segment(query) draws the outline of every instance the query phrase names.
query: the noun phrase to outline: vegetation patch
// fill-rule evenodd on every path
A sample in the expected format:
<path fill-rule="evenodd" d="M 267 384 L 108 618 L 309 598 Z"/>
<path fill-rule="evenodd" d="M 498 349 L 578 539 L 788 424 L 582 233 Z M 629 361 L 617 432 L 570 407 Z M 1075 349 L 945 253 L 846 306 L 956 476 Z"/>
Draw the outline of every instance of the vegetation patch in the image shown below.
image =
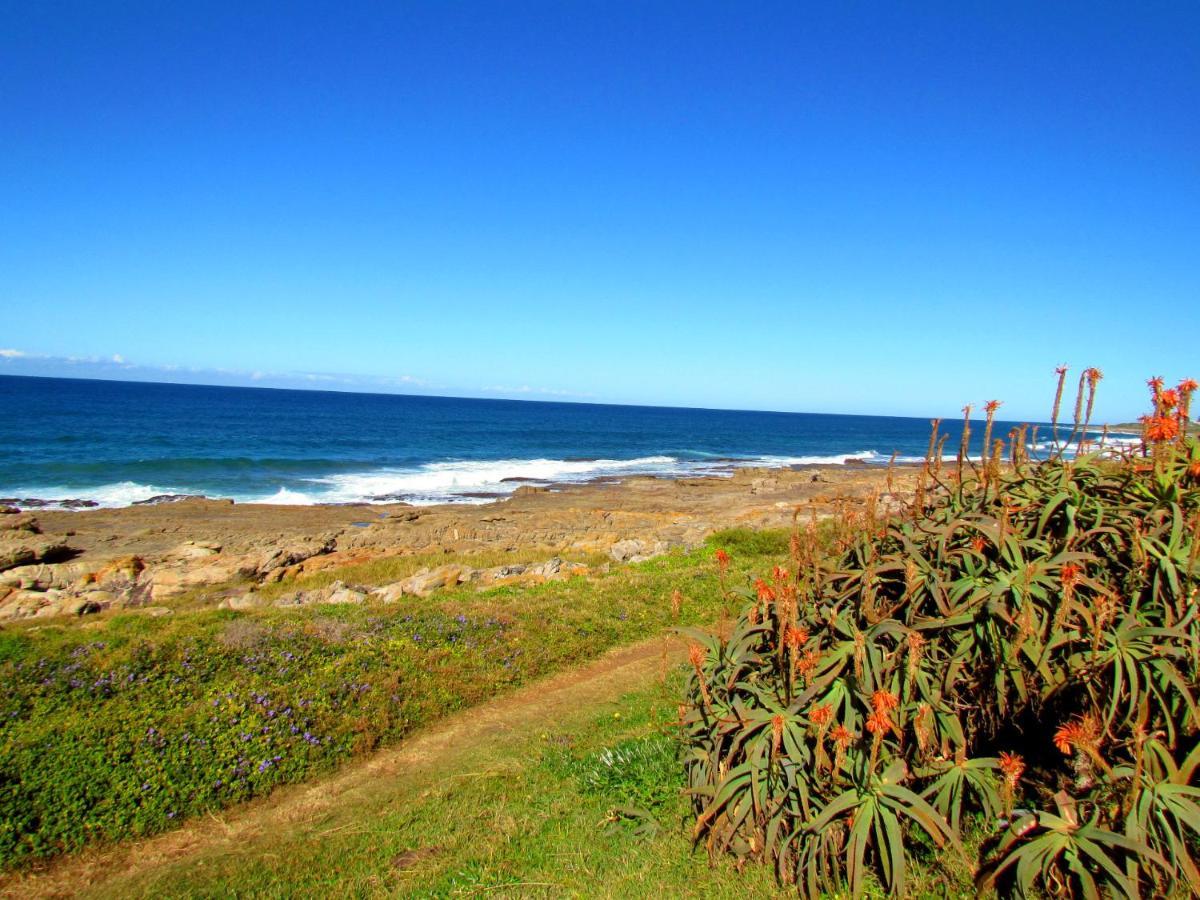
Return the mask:
<path fill-rule="evenodd" d="M 1196 604 L 1200 539 L 1200 444 L 1186 433 L 1193 380 L 1168 390 L 1152 379 L 1153 409 L 1145 419 L 1142 448 L 1123 457 L 1097 451 L 1069 457 L 1060 451 L 1086 433 L 1099 372 L 1088 369 L 1080 380 L 1071 435 L 1046 460 L 1029 459 L 1030 434 L 1010 434 L 1008 463 L 991 433 L 996 404 L 988 404 L 982 461 L 967 460 L 965 436 L 956 465 L 944 472 L 936 427 L 911 514 L 879 520 L 870 509 L 840 535 L 838 553 L 821 554 L 800 530 L 790 543 L 791 568 L 780 565 L 749 588 L 734 588 L 742 612 L 728 636 L 693 630 L 685 729 L 687 778 L 694 801 L 694 837 L 714 856 L 768 862 L 781 881 L 810 896 L 843 891 L 861 896 L 873 879 L 893 895 L 909 891 L 913 870 L 957 864 L 975 872 L 978 888 L 1022 895 L 1123 896 L 1200 893 L 1195 847 L 1200 833 L 1200 610 Z"/>
<path fill-rule="evenodd" d="M 128 613 L 79 624 L 11 627 L 0 632 L 0 867 L 13 868 L 97 843 L 153 834 L 187 818 L 266 794 L 279 784 L 303 781 L 455 710 L 482 702 L 524 681 L 591 659 L 612 646 L 646 637 L 673 624 L 712 621 L 722 603 L 708 548 L 614 568 L 608 576 L 479 593 L 468 587 L 389 605 L 327 605 L 287 610 L 183 610 L 163 619 Z"/>

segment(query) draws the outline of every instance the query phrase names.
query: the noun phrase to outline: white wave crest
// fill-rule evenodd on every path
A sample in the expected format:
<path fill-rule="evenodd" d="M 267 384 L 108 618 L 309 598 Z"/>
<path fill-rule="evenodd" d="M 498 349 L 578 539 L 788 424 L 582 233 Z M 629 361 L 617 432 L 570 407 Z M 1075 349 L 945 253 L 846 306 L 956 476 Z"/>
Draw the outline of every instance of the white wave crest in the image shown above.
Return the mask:
<path fill-rule="evenodd" d="M 275 494 L 265 497 L 253 499 L 249 502 L 278 505 L 312 505 L 323 501 L 315 499 L 308 494 L 302 492 L 290 490 L 281 486 Z"/>
<path fill-rule="evenodd" d="M 34 498 L 53 504 L 60 501 L 75 500 L 85 500 L 93 502 L 104 508 L 119 508 L 160 495 L 186 492 L 167 487 L 141 484 L 127 481 L 93 487 L 73 488 L 60 486 L 6 489 L 3 494 L 17 499 Z"/>
<path fill-rule="evenodd" d="M 889 458 L 871 450 L 863 450 L 850 453 L 820 456 L 766 456 L 744 461 L 738 460 L 737 465 L 742 466 L 746 465 L 776 467 L 799 465 L 837 465 L 852 461 L 872 462 L 877 461 L 885 461 Z"/>
<path fill-rule="evenodd" d="M 678 468 L 678 460 L 668 456 L 653 456 L 627 460 L 580 460 L 520 459 L 440 462 L 427 464 L 416 469 L 381 469 L 368 472 L 339 474 L 305 480 L 314 487 L 300 496 L 311 496 L 310 502 L 337 503 L 360 502 L 383 502 L 400 499 L 415 503 L 460 502 L 484 502 L 493 498 L 463 496 L 471 494 L 507 495 L 523 483 L 581 482 L 605 475 L 670 474 Z M 294 493 L 281 488 L 280 493 L 258 502 L 281 502 L 277 497 Z"/>

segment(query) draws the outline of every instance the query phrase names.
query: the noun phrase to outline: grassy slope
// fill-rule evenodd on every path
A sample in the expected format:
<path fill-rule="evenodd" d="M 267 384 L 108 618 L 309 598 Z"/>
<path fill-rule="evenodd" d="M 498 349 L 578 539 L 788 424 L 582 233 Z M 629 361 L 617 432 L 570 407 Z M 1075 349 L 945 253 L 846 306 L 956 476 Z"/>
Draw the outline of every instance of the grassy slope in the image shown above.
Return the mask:
<path fill-rule="evenodd" d="M 451 750 L 434 765 L 399 773 L 314 820 L 195 855 L 105 884 L 94 896 L 117 897 L 184 896 L 351 896 L 629 897 L 651 896 L 728 898 L 783 895 L 768 872 L 756 866 L 739 876 L 726 861 L 710 869 L 705 853 L 691 850 L 684 823 L 686 809 L 670 733 L 680 689 L 677 675 L 660 684 L 653 664 L 639 673 L 643 688 L 566 710 L 543 724 Z M 633 822 L 613 821 L 612 811 L 633 799 L 650 808 L 651 818 Z M 625 764 L 606 765 L 605 750 L 615 750 Z M 639 832 L 638 825 L 648 822 L 651 835 Z"/>
<path fill-rule="evenodd" d="M 373 605 L 237 612 L 195 608 L 162 620 L 121 614 L 66 628 L 13 628 L 0 632 L 0 867 L 21 867 L 65 851 L 163 831 L 180 822 L 330 771 L 345 759 L 401 737 L 455 710 L 483 702 L 523 682 L 591 659 L 611 647 L 646 637 L 674 624 L 669 597 L 675 587 L 686 595 L 681 623 L 712 621 L 721 607 L 710 552 L 696 552 L 617 569 L 603 578 L 476 593 L 468 588 L 385 607 Z M 723 535 L 745 572 L 761 569 L 783 551 L 782 536 Z"/>
<path fill-rule="evenodd" d="M 451 897 L 784 897 L 796 894 L 778 884 L 769 868 L 752 864 L 739 874 L 726 856 L 711 866 L 703 849 L 692 849 L 688 806 L 675 753 L 674 722 L 683 672 L 673 667 L 665 679 L 653 659 L 624 680 L 641 686 L 623 693 L 618 681 L 606 695 L 590 695 L 584 704 L 560 704 L 541 721 L 515 720 L 521 727 L 452 748 L 431 764 L 398 771 L 318 814 L 278 829 L 264 828 L 161 865 L 136 869 L 88 894 L 97 897 L 350 896 Z M 926 860 L 913 871 L 912 896 L 973 896 L 970 876 L 962 865 L 946 871 Z M 623 818 L 617 811 L 634 804 L 648 814 Z M 877 884 L 870 883 L 869 895 L 884 896 Z"/>

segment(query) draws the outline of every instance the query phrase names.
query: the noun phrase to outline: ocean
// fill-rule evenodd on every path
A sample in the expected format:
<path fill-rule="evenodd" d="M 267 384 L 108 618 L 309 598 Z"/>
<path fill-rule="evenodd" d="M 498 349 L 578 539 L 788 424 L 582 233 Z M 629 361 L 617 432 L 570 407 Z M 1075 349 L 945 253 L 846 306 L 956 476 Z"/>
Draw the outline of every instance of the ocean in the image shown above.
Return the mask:
<path fill-rule="evenodd" d="M 772 466 L 859 461 L 884 465 L 894 451 L 902 462 L 923 459 L 930 431 L 929 419 L 516 401 L 0 376 L 0 498 L 52 501 L 80 500 L 106 507 L 123 506 L 167 495 L 201 495 L 250 502 L 297 504 L 405 501 L 409 503 L 486 502 L 505 496 L 521 484 L 553 484 L 644 474 L 670 477 L 727 475 L 740 466 Z M 950 448 L 957 448 L 961 423 L 946 422 Z M 996 433 L 1004 437 L 1010 424 L 1000 423 Z"/>

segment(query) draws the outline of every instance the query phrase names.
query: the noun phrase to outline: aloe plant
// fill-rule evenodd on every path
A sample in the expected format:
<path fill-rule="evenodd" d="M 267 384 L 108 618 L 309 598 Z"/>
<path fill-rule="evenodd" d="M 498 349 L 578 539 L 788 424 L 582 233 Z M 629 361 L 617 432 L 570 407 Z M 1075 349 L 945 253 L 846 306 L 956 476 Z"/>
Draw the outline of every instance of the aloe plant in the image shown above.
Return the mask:
<path fill-rule="evenodd" d="M 914 853 L 964 854 L 964 834 L 983 836 L 974 866 L 980 888 L 1023 895 L 1033 891 L 1119 896 L 1184 891 L 1200 894 L 1200 867 L 1193 855 L 1200 835 L 1200 616 L 1196 604 L 1200 545 L 1200 448 L 1186 430 L 1195 381 L 1168 390 L 1155 378 L 1141 447 L 1120 453 L 1103 446 L 1083 447 L 1100 373 L 1087 369 L 1080 379 L 1071 434 L 1042 459 L 1031 458 L 1025 428 L 992 445 L 977 462 L 962 452 L 953 468 L 943 469 L 937 425 L 909 514 L 880 519 L 873 509 L 841 515 L 833 554 L 820 554 L 810 533 L 797 528 L 791 543 L 791 569 L 727 591 L 740 613 L 727 636 L 690 630 L 692 675 L 682 717 L 687 775 L 696 815 L 694 835 L 711 853 L 769 862 L 805 896 L 847 889 L 858 897 L 869 873 L 893 894 L 904 895 Z M 997 402 L 986 405 L 985 448 L 991 439 Z M 1063 372 L 1052 420 L 1058 430 Z"/>

